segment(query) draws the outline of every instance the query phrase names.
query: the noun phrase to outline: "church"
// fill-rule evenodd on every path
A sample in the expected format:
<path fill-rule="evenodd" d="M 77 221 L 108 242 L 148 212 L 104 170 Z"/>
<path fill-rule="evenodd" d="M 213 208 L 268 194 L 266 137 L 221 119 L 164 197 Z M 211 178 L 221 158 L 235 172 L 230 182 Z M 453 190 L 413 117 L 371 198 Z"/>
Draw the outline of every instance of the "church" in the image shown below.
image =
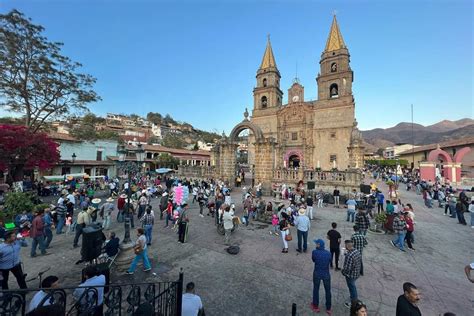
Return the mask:
<path fill-rule="evenodd" d="M 296 78 L 288 91 L 288 104 L 283 104 L 283 93 L 280 87 L 281 76 L 276 63 L 270 40 L 268 40 L 262 61 L 256 76 L 256 86 L 253 91 L 254 101 L 250 122 L 261 130 L 265 139 L 273 139 L 275 143 L 273 160 L 275 168 L 323 170 L 341 170 L 361 168 L 363 164 L 363 151 L 361 135 L 355 119 L 355 103 L 352 91 L 353 77 L 353 72 L 350 66 L 350 55 L 342 36 L 335 16 L 334 16 L 325 48 L 321 55 L 319 72 L 316 79 L 318 89 L 317 100 L 305 101 L 304 88 Z M 255 158 L 255 133 L 251 130 L 249 134 L 249 164 L 253 166 Z"/>

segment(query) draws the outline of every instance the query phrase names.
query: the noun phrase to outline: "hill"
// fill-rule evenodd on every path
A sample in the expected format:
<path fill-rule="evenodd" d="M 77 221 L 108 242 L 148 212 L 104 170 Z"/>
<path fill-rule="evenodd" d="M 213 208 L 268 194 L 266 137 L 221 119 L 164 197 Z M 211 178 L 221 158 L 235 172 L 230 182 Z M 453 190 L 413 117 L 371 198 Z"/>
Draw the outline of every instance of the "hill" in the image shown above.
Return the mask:
<path fill-rule="evenodd" d="M 448 140 L 457 139 L 469 136 L 474 136 L 474 119 L 465 118 L 457 121 L 444 120 L 435 124 L 427 126 L 424 126 L 420 124 L 413 124 L 413 134 L 412 131 L 412 124 L 405 122 L 400 123 L 393 127 L 384 129 L 380 128 L 364 131 L 362 131 L 362 136 L 366 142 L 378 148 L 383 148 L 401 143 L 410 143 L 414 142 L 415 145 L 423 145 L 440 142 Z"/>

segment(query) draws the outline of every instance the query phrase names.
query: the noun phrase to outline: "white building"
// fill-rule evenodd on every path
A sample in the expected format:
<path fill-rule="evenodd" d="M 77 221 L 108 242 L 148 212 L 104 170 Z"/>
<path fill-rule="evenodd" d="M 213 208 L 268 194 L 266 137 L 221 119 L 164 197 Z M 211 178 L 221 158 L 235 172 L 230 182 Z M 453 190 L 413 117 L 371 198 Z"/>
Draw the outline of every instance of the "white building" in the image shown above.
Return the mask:
<path fill-rule="evenodd" d="M 418 146 L 414 146 L 411 144 L 400 144 L 398 145 L 393 146 L 389 147 L 386 147 L 383 152 L 383 157 L 386 159 L 391 159 L 399 157 L 399 154 L 405 151 L 410 150 L 413 148 L 420 147 Z"/>

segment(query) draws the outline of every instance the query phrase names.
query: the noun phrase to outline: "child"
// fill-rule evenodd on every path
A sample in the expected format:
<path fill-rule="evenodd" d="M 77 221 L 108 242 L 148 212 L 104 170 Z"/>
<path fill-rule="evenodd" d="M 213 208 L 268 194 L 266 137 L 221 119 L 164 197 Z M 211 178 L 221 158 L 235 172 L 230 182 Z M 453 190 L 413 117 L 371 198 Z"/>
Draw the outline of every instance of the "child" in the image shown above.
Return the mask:
<path fill-rule="evenodd" d="M 71 216 L 67 216 L 65 221 L 67 229 L 66 234 L 67 234 L 71 233 L 72 229 L 71 231 L 72 227 L 71 228 L 72 224 L 72 218 Z"/>
<path fill-rule="evenodd" d="M 272 216 L 272 220 L 273 232 L 276 236 L 279 236 L 278 230 L 279 220 L 277 214 L 273 214 Z M 272 231 L 270 231 L 270 234 L 272 234 Z"/>

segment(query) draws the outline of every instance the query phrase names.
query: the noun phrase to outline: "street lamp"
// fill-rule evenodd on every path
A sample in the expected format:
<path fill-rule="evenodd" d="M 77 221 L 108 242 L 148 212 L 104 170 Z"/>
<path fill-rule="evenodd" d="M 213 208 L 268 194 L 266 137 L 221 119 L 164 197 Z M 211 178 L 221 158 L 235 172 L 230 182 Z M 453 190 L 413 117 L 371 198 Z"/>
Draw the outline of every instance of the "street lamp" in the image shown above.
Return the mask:
<path fill-rule="evenodd" d="M 130 215 L 133 216 L 130 211 L 131 201 L 131 187 L 132 173 L 138 174 L 140 170 L 140 165 L 144 160 L 145 151 L 140 143 L 136 149 L 131 149 L 127 148 L 123 145 L 120 145 L 117 151 L 119 157 L 119 161 L 121 165 L 121 170 L 127 173 L 128 178 L 127 197 L 127 201 L 125 209 L 125 219 L 124 223 L 125 233 L 123 243 L 131 243 L 130 232 L 130 221 L 131 223 Z M 132 161 L 126 161 L 127 155 L 135 152 L 136 158 L 136 162 Z"/>

